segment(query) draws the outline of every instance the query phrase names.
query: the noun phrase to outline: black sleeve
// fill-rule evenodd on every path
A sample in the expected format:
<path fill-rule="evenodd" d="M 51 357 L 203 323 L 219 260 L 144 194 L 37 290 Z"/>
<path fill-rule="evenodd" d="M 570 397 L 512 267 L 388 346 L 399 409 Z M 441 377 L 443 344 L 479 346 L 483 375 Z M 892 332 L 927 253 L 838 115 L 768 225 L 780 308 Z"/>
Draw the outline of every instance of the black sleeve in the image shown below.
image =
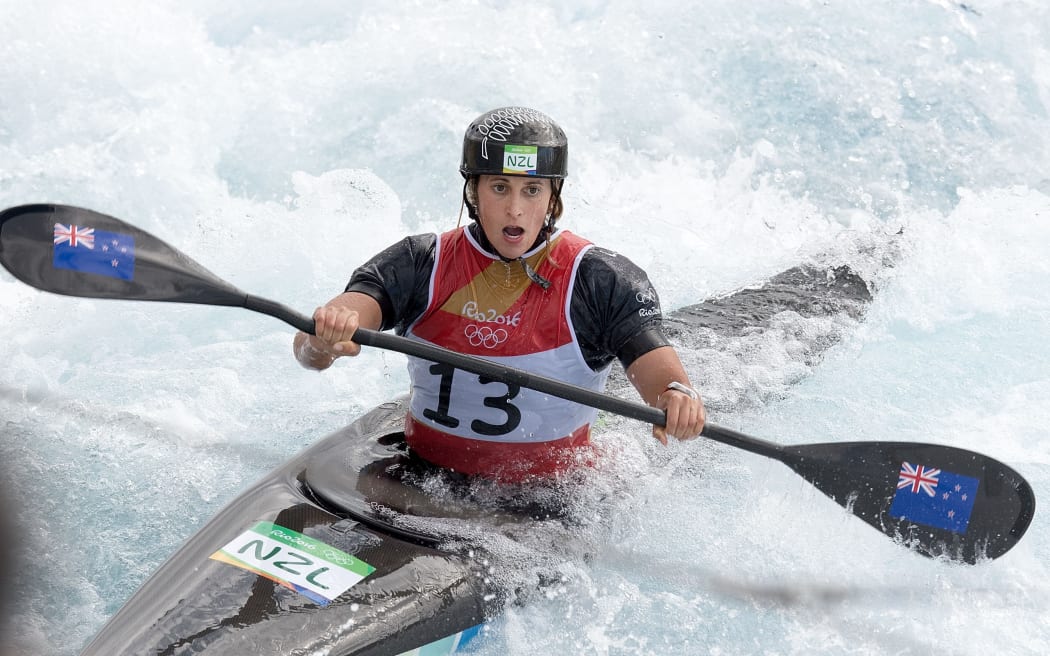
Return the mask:
<path fill-rule="evenodd" d="M 430 279 L 434 264 L 437 235 L 432 233 L 407 237 L 384 250 L 354 271 L 345 291 L 359 292 L 371 296 L 379 303 L 382 313 L 382 330 L 396 329 L 399 334 L 403 334 L 411 323 L 422 314 L 428 301 Z"/>
<path fill-rule="evenodd" d="M 574 285 L 570 313 L 576 335 L 588 365 L 596 371 L 617 357 L 625 369 L 640 356 L 656 348 L 670 344 L 661 331 L 662 316 L 658 297 L 645 272 L 624 256 L 599 247 L 593 247 L 582 257 Z"/>

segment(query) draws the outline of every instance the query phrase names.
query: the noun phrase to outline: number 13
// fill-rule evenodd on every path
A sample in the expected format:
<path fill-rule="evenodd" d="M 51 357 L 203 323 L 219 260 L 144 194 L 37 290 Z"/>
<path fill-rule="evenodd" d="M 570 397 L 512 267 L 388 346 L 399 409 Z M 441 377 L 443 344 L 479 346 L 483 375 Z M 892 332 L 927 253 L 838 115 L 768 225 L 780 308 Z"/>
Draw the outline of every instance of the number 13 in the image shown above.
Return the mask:
<path fill-rule="evenodd" d="M 491 396 L 482 398 L 484 406 L 502 411 L 508 419 L 502 424 L 491 424 L 475 418 L 470 424 L 471 430 L 480 435 L 493 436 L 508 434 L 521 424 L 521 410 L 509 402 L 520 393 L 520 385 L 503 382 L 506 387 L 506 393 L 501 396 Z M 455 428 L 460 424 L 460 420 L 450 415 L 452 383 L 455 368 L 446 364 L 433 364 L 429 369 L 430 373 L 441 377 L 439 392 L 438 409 L 423 409 L 424 417 L 449 428 Z M 502 382 L 486 376 L 479 376 L 478 381 L 481 385 Z"/>

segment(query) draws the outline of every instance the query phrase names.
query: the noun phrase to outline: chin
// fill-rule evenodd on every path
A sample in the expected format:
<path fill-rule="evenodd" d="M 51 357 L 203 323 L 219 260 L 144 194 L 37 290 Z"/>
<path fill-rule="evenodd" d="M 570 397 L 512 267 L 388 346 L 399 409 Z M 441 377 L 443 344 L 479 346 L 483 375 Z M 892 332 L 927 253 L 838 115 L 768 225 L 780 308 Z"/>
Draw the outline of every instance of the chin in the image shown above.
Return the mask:
<path fill-rule="evenodd" d="M 527 251 L 521 250 L 508 251 L 504 249 L 496 249 L 498 254 L 507 260 L 515 260 L 523 255 Z"/>

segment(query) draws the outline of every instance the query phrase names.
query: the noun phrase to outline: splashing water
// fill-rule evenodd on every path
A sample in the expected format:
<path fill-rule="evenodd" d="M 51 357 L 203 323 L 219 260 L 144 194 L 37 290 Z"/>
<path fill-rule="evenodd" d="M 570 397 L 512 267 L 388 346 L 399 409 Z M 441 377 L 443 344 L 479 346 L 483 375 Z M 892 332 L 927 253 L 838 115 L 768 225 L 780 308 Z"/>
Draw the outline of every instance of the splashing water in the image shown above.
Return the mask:
<path fill-rule="evenodd" d="M 590 0 L 566 3 L 447 2 L 430 6 L 372 2 L 68 2 L 3 3 L 0 29 L 0 207 L 47 200 L 89 207 L 141 225 L 241 288 L 309 311 L 340 291 L 354 266 L 405 234 L 454 227 L 459 207 L 458 157 L 463 128 L 484 109 L 517 103 L 545 111 L 565 128 L 572 146 L 564 225 L 644 266 L 669 310 L 755 283 L 789 267 L 835 254 L 877 282 L 876 298 L 860 321 L 781 315 L 757 338 L 726 335 L 682 353 L 694 381 L 714 402 L 712 420 L 785 443 L 855 439 L 929 441 L 979 450 L 1017 467 L 1042 498 L 1050 487 L 1050 306 L 1045 291 L 1050 283 L 1050 151 L 1045 130 L 1050 104 L 1050 12 L 1042 2 L 904 1 L 884 8 L 863 2 L 629 2 Z M 74 654 L 159 563 L 239 490 L 316 439 L 407 388 L 403 357 L 372 350 L 321 375 L 301 370 L 290 357 L 291 330 L 269 318 L 231 309 L 75 299 L 41 294 L 0 273 L 0 448 L 7 485 L 7 549 L 20 557 L 5 586 L 12 604 L 9 641 L 19 653 Z M 1047 527 L 1039 510 L 1023 543 L 998 561 L 966 568 L 916 557 L 856 520 L 776 463 L 703 441 L 659 447 L 638 424 L 607 419 L 600 438 L 631 485 L 615 505 L 593 558 L 564 553 L 545 565 L 561 583 L 488 625 L 476 653 L 723 654 L 1045 653 L 1050 646 Z M 884 267 L 863 248 L 903 229 L 894 267 Z M 838 343 L 820 359 L 811 353 L 830 334 Z"/>

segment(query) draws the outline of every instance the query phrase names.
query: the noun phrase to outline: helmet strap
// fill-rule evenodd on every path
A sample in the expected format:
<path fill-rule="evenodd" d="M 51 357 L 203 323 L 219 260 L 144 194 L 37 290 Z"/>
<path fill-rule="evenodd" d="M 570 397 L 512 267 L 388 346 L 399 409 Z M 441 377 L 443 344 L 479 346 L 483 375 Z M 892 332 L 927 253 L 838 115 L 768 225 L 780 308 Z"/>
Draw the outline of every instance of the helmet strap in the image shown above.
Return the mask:
<path fill-rule="evenodd" d="M 524 271 L 531 281 L 539 285 L 542 289 L 546 290 L 550 287 L 552 283 L 537 272 L 533 268 L 527 261 L 524 256 L 522 256 L 516 259 L 521 263 Z"/>
<path fill-rule="evenodd" d="M 545 239 L 549 240 L 550 235 L 554 233 L 557 219 L 553 208 L 558 204 L 560 197 L 563 181 L 551 179 L 552 193 L 550 204 L 551 209 L 547 213 L 545 222 L 539 233 L 537 242 L 541 239 Z M 557 183 L 562 181 L 562 185 Z"/>

